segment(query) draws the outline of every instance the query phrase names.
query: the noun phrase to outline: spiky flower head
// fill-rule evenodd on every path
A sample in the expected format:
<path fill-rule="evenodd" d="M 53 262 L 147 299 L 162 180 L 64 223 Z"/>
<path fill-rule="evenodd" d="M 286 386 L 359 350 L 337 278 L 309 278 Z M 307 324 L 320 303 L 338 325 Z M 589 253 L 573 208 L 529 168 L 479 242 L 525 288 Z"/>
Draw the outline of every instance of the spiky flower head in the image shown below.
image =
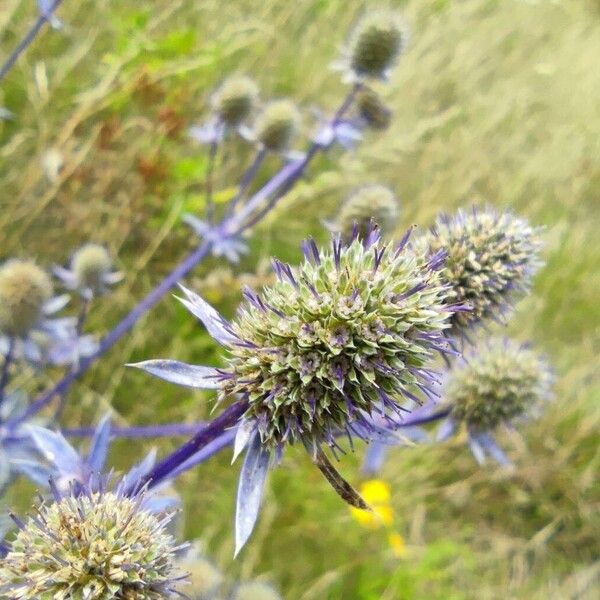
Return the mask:
<path fill-rule="evenodd" d="M 0 332 L 12 336 L 25 336 L 39 322 L 43 315 L 44 305 L 50 298 L 52 294 L 52 284 L 49 276 L 38 266 L 32 261 L 12 259 L 4 263 L 0 268 Z"/>
<path fill-rule="evenodd" d="M 264 446 L 272 447 L 299 439 L 309 446 L 331 438 L 340 428 L 356 434 L 353 422 L 369 427 L 363 416 L 374 411 L 393 412 L 399 410 L 397 402 L 414 397 L 413 392 L 419 388 L 427 390 L 428 376 L 421 368 L 430 360 L 434 350 L 444 345 L 441 339 L 449 317 L 445 289 L 438 274 L 439 258 L 426 265 L 404 247 L 405 240 L 396 248 L 384 245 L 373 231 L 362 241 L 355 237 L 345 246 L 339 238 L 334 238 L 331 251 L 319 252 L 314 242 L 305 245 L 305 262 L 296 270 L 275 260 L 276 283 L 265 288 L 261 298 L 248 290 L 237 318 L 230 327 L 236 341 L 231 344 L 229 364 L 222 372 L 221 398 L 240 393 L 249 403 L 246 419 L 256 421 Z"/>
<path fill-rule="evenodd" d="M 270 585 L 260 582 L 247 582 L 249 583 L 244 583 L 237 587 L 232 597 L 232 600 L 282 600 L 281 595 Z"/>
<path fill-rule="evenodd" d="M 370 78 L 385 78 L 388 71 L 398 59 L 406 44 L 407 32 L 402 22 L 396 13 L 380 11 L 367 14 L 357 25 L 351 37 L 349 44 L 349 66 L 356 76 Z"/>
<path fill-rule="evenodd" d="M 275 151 L 282 151 L 288 148 L 297 131 L 301 119 L 299 111 L 295 104 L 291 101 L 286 99 L 272 101 L 266 106 L 257 120 L 256 128 L 256 137 L 268 150 Z"/>
<path fill-rule="evenodd" d="M 78 288 L 88 288 L 96 292 L 100 290 L 104 287 L 104 280 L 111 270 L 112 264 L 111 258 L 106 248 L 100 244 L 88 243 L 75 252 L 72 259 L 71 267 L 76 279 Z"/>
<path fill-rule="evenodd" d="M 20 528 L 0 566 L 0 589 L 11 598 L 22 600 L 159 600 L 174 597 L 174 587 L 177 576 L 175 568 L 175 554 L 178 549 L 173 538 L 165 530 L 168 519 L 161 519 L 141 508 L 141 497 L 131 498 L 112 492 L 89 492 L 76 497 L 57 497 L 53 503 L 44 503 L 23 523 L 19 522 Z"/>
<path fill-rule="evenodd" d="M 452 320 L 453 334 L 463 334 L 470 326 L 489 318 L 499 319 L 517 297 L 529 289 L 532 276 L 540 265 L 539 254 L 541 247 L 538 228 L 534 228 L 525 220 L 509 212 L 498 213 L 489 207 L 483 210 L 459 211 L 453 216 L 443 215 L 438 218 L 433 228 L 419 239 L 416 245 L 422 250 L 429 253 L 446 252 L 447 258 L 441 274 L 451 289 L 450 299 L 455 303 L 468 305 L 472 310 L 454 313 Z"/>
<path fill-rule="evenodd" d="M 374 221 L 383 233 L 392 232 L 398 222 L 399 216 L 399 200 L 389 188 L 378 184 L 372 184 L 360 188 L 350 195 L 342 205 L 332 228 L 341 233 L 347 240 L 352 234 L 353 230 L 357 229 L 359 236 L 364 237 Z"/>
<path fill-rule="evenodd" d="M 215 595 L 218 593 L 224 582 L 224 576 L 214 563 L 202 555 L 198 548 L 199 544 L 194 544 L 188 554 L 180 563 L 181 569 L 187 574 L 186 581 L 181 587 L 181 590 L 185 595 L 193 600 L 215 600 Z"/>
<path fill-rule="evenodd" d="M 236 127 L 248 118 L 255 106 L 258 96 L 258 88 L 255 82 L 247 76 L 233 75 L 224 81 L 212 97 L 212 106 L 223 124 L 230 127 Z"/>
<path fill-rule="evenodd" d="M 538 354 L 526 346 L 508 339 L 496 339 L 470 352 L 462 363 L 453 368 L 445 387 L 445 399 L 451 407 L 450 418 L 457 423 L 464 422 L 470 431 L 476 432 L 492 430 L 502 423 L 508 423 L 536 409 L 550 394 L 551 378 L 549 366 Z"/>
<path fill-rule="evenodd" d="M 361 119 L 366 126 L 374 130 L 384 130 L 388 128 L 391 122 L 392 115 L 391 111 L 383 102 L 378 94 L 370 88 L 365 87 L 359 93 L 356 100 L 358 113 Z"/>

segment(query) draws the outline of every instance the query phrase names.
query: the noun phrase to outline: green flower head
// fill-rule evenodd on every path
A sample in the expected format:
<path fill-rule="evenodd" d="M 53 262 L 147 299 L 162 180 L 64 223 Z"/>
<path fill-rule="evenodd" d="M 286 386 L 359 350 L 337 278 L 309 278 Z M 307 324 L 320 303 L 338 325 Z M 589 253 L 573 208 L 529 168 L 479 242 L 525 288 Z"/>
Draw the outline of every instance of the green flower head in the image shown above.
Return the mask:
<path fill-rule="evenodd" d="M 391 122 L 392 115 L 391 111 L 383 102 L 378 94 L 371 89 L 365 87 L 359 93 L 356 100 L 358 113 L 360 118 L 367 127 L 374 130 L 384 130 L 388 128 Z"/>
<path fill-rule="evenodd" d="M 508 423 L 537 409 L 550 394 L 551 378 L 549 366 L 539 355 L 526 346 L 507 339 L 491 340 L 487 345 L 474 349 L 467 355 L 466 360 L 453 368 L 445 388 L 445 398 L 451 408 L 450 418 L 457 423 L 465 423 L 471 432 L 489 431 L 504 423 Z"/>
<path fill-rule="evenodd" d="M 112 261 L 108 252 L 104 246 L 93 243 L 87 243 L 74 253 L 72 260 L 71 267 L 76 279 L 77 284 L 79 288 L 88 288 L 94 291 L 100 291 L 104 286 L 104 279 L 110 272 L 112 265 Z"/>
<path fill-rule="evenodd" d="M 12 336 L 25 336 L 31 329 L 35 327 L 43 316 L 44 306 L 52 295 L 52 283 L 48 275 L 32 261 L 12 259 L 4 263 L 0 268 L 0 333 Z"/>
<path fill-rule="evenodd" d="M 265 148 L 271 151 L 285 151 L 289 146 L 298 129 L 301 119 L 298 109 L 292 101 L 283 99 L 271 102 L 264 109 L 257 121 L 256 126 L 256 136 L 259 142 L 263 144 Z"/>
<path fill-rule="evenodd" d="M 445 215 L 438 218 L 433 228 L 417 240 L 416 246 L 418 250 L 427 253 L 445 252 L 447 257 L 442 272 L 442 277 L 451 289 L 450 298 L 454 303 L 470 307 L 470 311 L 458 311 L 452 316 L 453 334 L 464 334 L 469 327 L 489 318 L 498 319 L 510 308 L 515 299 L 528 290 L 533 275 L 540 265 L 539 256 L 541 245 L 539 230 L 529 225 L 527 221 L 509 212 L 498 213 L 489 208 L 467 212 L 460 211 L 453 217 Z"/>
<path fill-rule="evenodd" d="M 248 77 L 244 76 L 234 75 L 225 80 L 212 97 L 212 106 L 222 123 L 229 127 L 237 127 L 249 117 L 255 106 L 258 98 L 258 88 L 254 81 Z"/>
<path fill-rule="evenodd" d="M 175 597 L 174 588 L 178 576 L 175 571 L 175 555 L 177 548 L 174 539 L 164 530 L 167 523 L 142 508 L 140 497 L 130 498 L 111 492 L 89 492 L 76 497 L 62 497 L 49 504 L 44 503 L 36 509 L 36 514 L 20 524 L 20 529 L 10 544 L 8 553 L 0 565 L 0 588 L 11 598 L 22 600 L 161 600 Z"/>

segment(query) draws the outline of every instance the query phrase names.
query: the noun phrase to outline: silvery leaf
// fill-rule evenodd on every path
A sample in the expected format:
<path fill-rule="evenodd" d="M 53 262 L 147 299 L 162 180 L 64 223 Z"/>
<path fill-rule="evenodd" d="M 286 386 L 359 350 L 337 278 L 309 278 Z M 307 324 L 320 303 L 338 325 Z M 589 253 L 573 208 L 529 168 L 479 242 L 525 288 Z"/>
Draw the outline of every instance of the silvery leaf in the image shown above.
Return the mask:
<path fill-rule="evenodd" d="M 254 528 L 258 515 L 270 460 L 270 453 L 262 446 L 259 433 L 257 431 L 250 442 L 240 474 L 237 499 L 235 526 L 235 550 L 234 557 L 238 554 L 249 538 Z"/>
<path fill-rule="evenodd" d="M 108 412 L 102 419 L 96 429 L 90 444 L 90 448 L 86 462 L 93 472 L 98 473 L 102 472 L 106 459 L 110 442 L 111 423 L 110 416 Z"/>
<path fill-rule="evenodd" d="M 244 420 L 238 425 L 235 437 L 232 465 L 247 445 L 256 429 L 256 422 L 253 420 Z"/>
<path fill-rule="evenodd" d="M 217 372 L 215 368 L 188 364 L 174 360 L 164 359 L 158 359 L 129 364 L 127 366 L 138 368 L 145 371 L 150 374 L 169 382 L 184 386 L 200 389 L 218 389 Z"/>
<path fill-rule="evenodd" d="M 57 468 L 62 473 L 68 473 L 70 474 L 79 473 L 82 462 L 78 454 L 63 436 L 59 433 L 38 426 L 30 425 L 28 429 L 33 440 L 36 446 L 43 456 Z"/>

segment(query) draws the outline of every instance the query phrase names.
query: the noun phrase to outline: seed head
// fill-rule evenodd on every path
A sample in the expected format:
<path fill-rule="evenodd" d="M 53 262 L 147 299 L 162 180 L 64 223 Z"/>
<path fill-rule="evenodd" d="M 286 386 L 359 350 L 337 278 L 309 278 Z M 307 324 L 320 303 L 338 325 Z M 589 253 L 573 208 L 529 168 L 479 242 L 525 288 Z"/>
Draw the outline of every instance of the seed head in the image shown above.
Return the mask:
<path fill-rule="evenodd" d="M 515 299 L 528 290 L 532 276 L 540 265 L 539 256 L 540 245 L 539 230 L 530 226 L 528 222 L 509 212 L 499 213 L 489 209 L 467 212 L 459 211 L 453 218 L 446 215 L 439 217 L 433 229 L 418 240 L 417 246 L 426 252 L 433 253 L 443 251 L 447 253 L 447 258 L 441 274 L 451 289 L 451 301 L 469 305 L 472 310 L 454 313 L 452 320 L 454 334 L 464 334 L 467 328 L 485 319 L 501 317 Z"/>
<path fill-rule="evenodd" d="M 96 292 L 101 290 L 104 286 L 104 277 L 111 271 L 112 263 L 109 253 L 103 245 L 88 243 L 77 250 L 72 259 L 72 268 L 78 287 L 82 289 L 88 288 Z"/>
<path fill-rule="evenodd" d="M 249 582 L 240 585 L 235 591 L 231 600 L 282 600 L 281 595 L 272 587 L 267 584 L 259 582 Z"/>
<path fill-rule="evenodd" d="M 471 431 L 489 431 L 503 423 L 507 423 L 533 410 L 550 395 L 551 376 L 547 363 L 536 353 L 523 345 L 507 339 L 491 340 L 487 345 L 470 351 L 465 361 L 453 368 L 446 386 L 445 397 L 451 407 L 451 418 L 455 421 L 465 423 Z"/>
<path fill-rule="evenodd" d="M 407 35 L 404 27 L 400 19 L 395 13 L 381 12 L 375 12 L 367 15 L 359 22 L 350 40 L 350 67 L 358 77 L 383 78 L 399 57 L 405 46 Z"/>
<path fill-rule="evenodd" d="M 175 543 L 173 538 L 165 532 L 166 523 L 140 507 L 140 498 L 129 498 L 111 492 L 91 493 L 75 497 L 64 497 L 51 504 L 43 504 L 36 509 L 36 514 L 23 523 L 0 566 L 0 587 L 9 592 L 9 597 L 24 600 L 69 600 L 74 599 L 107 600 L 115 598 L 126 600 L 160 600 L 173 597 L 172 590 L 176 577 L 174 565 Z"/>
<path fill-rule="evenodd" d="M 240 343 L 232 343 L 229 364 L 223 371 L 222 397 L 238 393 L 249 401 L 246 419 L 256 419 L 263 443 L 272 446 L 299 439 L 306 443 L 318 443 L 324 439 L 331 439 L 332 431 L 351 427 L 365 412 L 398 410 L 397 400 L 413 397 L 410 389 L 424 387 L 420 379 L 421 367 L 429 360 L 440 341 L 449 316 L 445 291 L 437 271 L 422 263 L 402 245 L 396 249 L 383 245 L 371 231 L 367 240 L 352 239 L 347 246 L 335 238 L 330 251 L 319 252 L 314 242 L 305 246 L 306 261 L 296 270 L 275 260 L 276 283 L 266 287 L 261 298 L 247 289 L 245 302 L 231 328 Z"/>
<path fill-rule="evenodd" d="M 258 88 L 254 81 L 248 77 L 235 75 L 225 80 L 220 87 L 215 93 L 212 99 L 212 106 L 222 122 L 226 125 L 232 127 L 236 127 L 249 117 L 256 103 L 258 96 Z"/>
<path fill-rule="evenodd" d="M 340 233 L 348 240 L 355 228 L 363 239 L 374 221 L 383 233 L 390 233 L 398 223 L 399 215 L 399 200 L 389 188 L 378 184 L 374 184 L 359 188 L 345 201 L 341 207 L 333 228 Z"/>
<path fill-rule="evenodd" d="M 0 268 L 0 332 L 13 336 L 24 336 L 38 323 L 42 316 L 44 304 L 52 296 L 52 284 L 48 275 L 32 261 L 12 259 L 4 263 Z"/>
<path fill-rule="evenodd" d="M 384 130 L 388 128 L 391 122 L 392 112 L 383 102 L 378 94 L 369 88 L 363 88 L 357 98 L 357 106 L 359 115 L 366 125 L 373 130 Z"/>
<path fill-rule="evenodd" d="M 288 148 L 299 126 L 301 118 L 297 107 L 291 100 L 276 100 L 267 105 L 258 119 L 256 126 L 256 134 L 257 138 L 268 150 L 275 151 L 282 151 Z"/>

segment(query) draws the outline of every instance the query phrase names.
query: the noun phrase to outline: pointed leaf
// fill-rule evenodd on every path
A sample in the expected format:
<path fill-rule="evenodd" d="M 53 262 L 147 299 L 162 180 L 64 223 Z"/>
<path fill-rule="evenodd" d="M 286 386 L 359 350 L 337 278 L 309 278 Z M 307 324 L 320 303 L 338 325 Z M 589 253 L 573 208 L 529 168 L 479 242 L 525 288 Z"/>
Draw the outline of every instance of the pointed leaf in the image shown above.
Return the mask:
<path fill-rule="evenodd" d="M 485 434 L 482 434 L 478 437 L 481 444 L 484 448 L 486 452 L 502 466 L 509 466 L 512 464 L 501 448 L 498 445 L 491 435 L 489 433 Z"/>
<path fill-rule="evenodd" d="M 485 451 L 479 440 L 475 435 L 469 434 L 468 441 L 471 452 L 479 465 L 483 465 L 486 460 Z"/>
<path fill-rule="evenodd" d="M 123 477 L 124 486 L 129 490 L 134 489 L 138 482 L 150 472 L 154 465 L 156 460 L 156 450 L 154 447 L 145 457 L 142 461 L 132 467 Z"/>
<path fill-rule="evenodd" d="M 448 418 L 441 423 L 438 429 L 436 437 L 436 441 L 440 442 L 445 441 L 451 437 L 454 433 L 456 429 L 456 424 L 452 419 Z"/>
<path fill-rule="evenodd" d="M 332 464 L 319 446 L 317 447 L 314 462 L 330 484 L 342 499 L 350 505 L 363 510 L 370 510 L 369 506 L 355 489 L 346 481 Z"/>
<path fill-rule="evenodd" d="M 110 442 L 111 422 L 111 416 L 108 412 L 102 419 L 96 429 L 90 445 L 90 449 L 87 459 L 87 463 L 93 472 L 97 473 L 101 473 L 105 463 Z"/>
<path fill-rule="evenodd" d="M 230 345 L 238 339 L 225 328 L 226 321 L 214 308 L 198 295 L 181 285 L 180 287 L 188 299 L 178 298 L 190 312 L 202 322 L 211 336 L 219 343 L 226 346 Z"/>
<path fill-rule="evenodd" d="M 256 429 L 256 422 L 253 420 L 243 420 L 238 426 L 235 437 L 233 455 L 231 464 L 233 464 L 237 458 L 246 447 Z"/>
<path fill-rule="evenodd" d="M 79 473 L 82 463 L 81 459 L 75 450 L 61 434 L 38 426 L 30 425 L 28 429 L 33 440 L 36 446 L 43 456 L 57 468 L 61 473 L 68 474 Z"/>
<path fill-rule="evenodd" d="M 127 366 L 138 368 L 164 380 L 180 385 L 200 389 L 217 389 L 219 385 L 216 377 L 218 374 L 215 368 L 196 365 L 192 365 L 174 360 L 164 359 L 159 359 L 129 364 Z"/>
<path fill-rule="evenodd" d="M 380 471 L 383 465 L 387 451 L 386 445 L 374 442 L 368 446 L 364 456 L 361 470 L 363 474 L 369 475 L 375 475 Z"/>
<path fill-rule="evenodd" d="M 238 554 L 249 538 L 257 520 L 270 459 L 270 453 L 262 446 L 259 433 L 256 431 L 249 445 L 241 471 L 240 475 L 237 498 L 235 530 L 235 550 L 234 557 Z"/>

